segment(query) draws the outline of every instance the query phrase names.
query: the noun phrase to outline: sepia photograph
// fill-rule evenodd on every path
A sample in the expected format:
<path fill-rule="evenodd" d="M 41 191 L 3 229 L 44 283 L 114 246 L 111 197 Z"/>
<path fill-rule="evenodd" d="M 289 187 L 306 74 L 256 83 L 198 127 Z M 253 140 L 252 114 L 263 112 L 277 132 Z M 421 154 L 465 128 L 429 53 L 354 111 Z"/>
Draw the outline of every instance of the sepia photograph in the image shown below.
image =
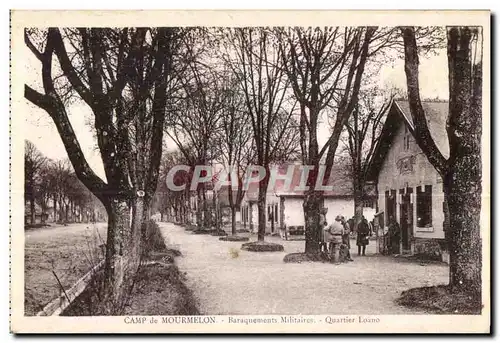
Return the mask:
<path fill-rule="evenodd" d="M 490 27 L 489 11 L 374 12 L 282 12 L 283 20 L 271 20 L 280 11 L 258 17 L 259 11 L 169 13 L 148 17 L 145 12 L 81 11 L 13 11 L 11 33 L 12 64 L 11 163 L 12 332 L 345 332 L 461 332 L 488 333 L 490 329 Z"/>

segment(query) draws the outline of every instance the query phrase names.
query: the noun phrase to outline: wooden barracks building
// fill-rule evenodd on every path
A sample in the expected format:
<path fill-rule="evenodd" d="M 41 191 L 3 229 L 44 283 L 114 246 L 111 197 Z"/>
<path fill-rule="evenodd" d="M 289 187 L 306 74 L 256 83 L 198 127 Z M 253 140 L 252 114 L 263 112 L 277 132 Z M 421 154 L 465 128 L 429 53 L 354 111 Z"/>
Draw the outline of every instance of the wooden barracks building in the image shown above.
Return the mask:
<path fill-rule="evenodd" d="M 392 103 L 385 123 L 381 133 L 381 137 L 370 165 L 369 178 L 376 186 L 378 195 L 377 210 L 381 227 L 387 227 L 392 216 L 399 224 L 401 229 L 400 254 L 422 254 L 448 262 L 449 257 L 444 239 L 447 225 L 445 218 L 445 207 L 442 179 L 415 141 L 414 132 L 414 126 L 407 101 L 397 100 Z M 424 101 L 422 102 L 430 132 L 437 146 L 445 157 L 449 157 L 449 147 L 446 129 L 446 120 L 448 112 L 448 101 Z"/>

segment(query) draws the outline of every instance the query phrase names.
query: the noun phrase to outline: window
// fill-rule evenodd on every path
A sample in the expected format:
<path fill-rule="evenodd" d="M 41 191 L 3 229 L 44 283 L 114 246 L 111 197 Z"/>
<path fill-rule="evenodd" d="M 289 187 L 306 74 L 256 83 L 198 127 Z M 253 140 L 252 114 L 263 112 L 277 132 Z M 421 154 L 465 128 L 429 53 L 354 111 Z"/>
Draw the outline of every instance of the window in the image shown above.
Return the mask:
<path fill-rule="evenodd" d="M 375 206 L 375 199 L 374 199 L 370 197 L 371 198 L 367 198 L 363 199 L 363 207 L 368 208 L 374 208 Z"/>
<path fill-rule="evenodd" d="M 410 150 L 411 142 L 412 138 L 407 125 L 405 125 L 404 137 L 403 144 L 404 145 L 403 147 L 405 151 Z"/>
<path fill-rule="evenodd" d="M 386 221 L 388 225 L 393 221 L 397 221 L 396 216 L 396 190 L 391 190 L 390 192 L 388 191 L 385 192 L 386 210 Z"/>
<path fill-rule="evenodd" d="M 410 150 L 411 144 L 411 136 L 406 134 L 405 133 L 404 140 L 404 149 L 405 151 Z"/>
<path fill-rule="evenodd" d="M 275 204 L 274 211 L 275 209 L 274 216 L 275 222 L 278 222 L 278 204 Z"/>
<path fill-rule="evenodd" d="M 417 187 L 417 227 L 422 228 L 432 228 L 432 186 L 426 184 L 424 192 L 421 186 Z"/>

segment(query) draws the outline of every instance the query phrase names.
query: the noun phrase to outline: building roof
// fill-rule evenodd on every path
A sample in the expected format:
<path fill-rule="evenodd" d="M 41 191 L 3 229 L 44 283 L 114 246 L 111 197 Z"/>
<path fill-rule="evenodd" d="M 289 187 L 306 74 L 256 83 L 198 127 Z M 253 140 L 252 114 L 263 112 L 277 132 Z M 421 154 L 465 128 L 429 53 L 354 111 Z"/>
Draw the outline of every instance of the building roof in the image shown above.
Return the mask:
<path fill-rule="evenodd" d="M 217 192 L 217 195 L 219 203 L 221 207 L 227 207 L 230 205 L 229 200 L 229 185 L 222 185 Z M 232 193 L 233 200 L 236 206 L 236 208 L 239 208 L 242 196 L 238 200 L 238 190 L 233 188 Z"/>
<path fill-rule="evenodd" d="M 385 158 L 400 127 L 403 124 L 407 125 L 411 134 L 415 137 L 414 126 L 408 100 L 394 100 L 390 107 L 386 120 L 382 129 L 381 136 L 376 148 L 370 164 L 368 175 L 368 180 L 376 180 Z M 446 121 L 448 116 L 449 106 L 449 102 L 441 100 L 427 100 L 422 102 L 422 106 L 426 115 L 427 123 L 430 133 L 436 145 L 445 158 L 449 156 L 449 146 L 446 128 Z"/>
<path fill-rule="evenodd" d="M 274 187 L 268 187 L 267 194 L 271 195 L 289 197 L 304 197 L 304 191 L 300 189 L 300 185 L 303 171 L 302 164 L 290 162 L 271 167 L 272 168 L 277 168 L 279 175 L 287 175 L 288 168 L 292 168 L 292 176 L 289 187 L 286 187 L 286 180 L 278 178 L 274 184 Z M 327 184 L 329 186 L 333 186 L 332 190 L 324 191 L 324 197 L 348 197 L 352 196 L 352 182 L 349 176 L 348 171 L 344 166 L 338 165 L 333 165 L 329 180 Z M 259 188 L 259 182 L 254 182 L 249 184 L 248 189 L 245 194 L 245 198 L 249 201 L 257 201 Z"/>

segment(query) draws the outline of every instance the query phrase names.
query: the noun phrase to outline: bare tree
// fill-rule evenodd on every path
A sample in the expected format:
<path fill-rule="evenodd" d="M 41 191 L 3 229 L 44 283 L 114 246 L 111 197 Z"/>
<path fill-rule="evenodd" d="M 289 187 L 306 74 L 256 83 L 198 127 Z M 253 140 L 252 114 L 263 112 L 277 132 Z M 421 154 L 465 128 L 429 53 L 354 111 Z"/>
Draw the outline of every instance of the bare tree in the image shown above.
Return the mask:
<path fill-rule="evenodd" d="M 108 216 L 108 229 L 105 270 L 108 298 L 119 303 L 138 266 L 142 222 L 157 185 L 167 94 L 166 90 L 173 68 L 173 57 L 177 51 L 179 29 L 171 28 L 150 29 L 146 28 L 130 29 L 85 28 L 60 30 L 56 28 L 49 28 L 40 44 L 31 30 L 25 30 L 25 43 L 41 64 L 43 91 L 39 91 L 25 84 L 25 98 L 48 113 L 55 123 L 77 177 L 105 206 Z M 94 126 L 107 180 L 103 181 L 90 167 L 84 155 L 69 119 L 61 88 L 63 82 L 67 90 L 90 108 L 94 116 Z"/>
<path fill-rule="evenodd" d="M 321 233 L 319 229 L 320 215 L 323 204 L 323 191 L 315 189 L 320 171 L 320 164 L 323 160 L 326 165 L 323 180 L 319 180 L 320 184 L 329 178 L 340 136 L 347 121 L 358 101 L 358 96 L 364 70 L 369 54 L 369 46 L 377 29 L 373 27 L 343 28 L 335 27 L 317 28 L 293 28 L 276 30 L 280 40 L 279 49 L 283 67 L 291 83 L 294 95 L 300 105 L 300 144 L 303 163 L 313 167 L 308 174 L 307 184 L 310 188 L 305 192 L 304 205 L 304 212 L 306 227 L 306 253 L 318 254 Z M 324 146 L 320 149 L 318 141 L 318 129 L 321 122 L 321 116 L 328 107 L 333 108 L 334 123 L 331 135 Z"/>
<path fill-rule="evenodd" d="M 448 208 L 449 226 L 448 240 L 450 255 L 450 285 L 454 292 L 464 292 L 470 296 L 473 304 L 480 308 L 481 304 L 481 266 L 482 256 L 481 251 L 480 218 L 482 188 L 481 182 L 482 176 L 481 152 L 482 114 L 482 32 L 480 27 L 447 27 L 449 83 L 449 111 L 447 121 L 447 133 L 450 150 L 449 158 L 445 158 L 430 134 L 419 92 L 418 48 L 413 27 L 404 27 L 400 29 L 403 35 L 405 51 L 405 70 L 409 103 L 414 126 L 416 142 L 442 177 L 445 199 Z"/>
<path fill-rule="evenodd" d="M 193 169 L 196 165 L 208 166 L 216 159 L 219 149 L 216 148 L 216 133 L 219 129 L 221 116 L 226 95 L 219 75 L 216 70 L 202 63 L 197 53 L 192 52 L 193 57 L 186 72 L 179 77 L 181 86 L 174 104 L 172 105 L 166 125 L 166 133 L 175 143 L 186 160 Z M 197 211 L 197 226 L 202 227 L 207 227 L 211 225 L 206 195 L 207 187 L 206 183 L 201 183 L 197 189 L 198 202 Z M 203 209 L 203 223 L 200 215 Z"/>
<path fill-rule="evenodd" d="M 259 183 L 258 206 L 258 241 L 264 241 L 266 221 L 266 194 L 270 176 L 270 167 L 271 163 L 285 159 L 297 150 L 296 127 L 293 119 L 295 104 L 289 101 L 288 91 L 290 84 L 286 77 L 284 70 L 279 65 L 281 58 L 282 51 L 277 48 L 277 41 L 271 30 L 266 28 L 237 28 L 226 30 L 227 53 L 224 58 L 238 80 L 239 86 L 244 96 L 245 111 L 249 117 L 256 151 L 256 164 L 264 168 L 266 172 L 264 177 Z"/>
<path fill-rule="evenodd" d="M 230 74 L 224 77 L 227 81 L 225 85 L 225 90 L 226 94 L 221 119 L 221 129 L 217 139 L 220 150 L 220 160 L 227 169 L 228 177 L 228 194 L 229 206 L 231 210 L 231 231 L 232 235 L 236 235 L 236 208 L 243 198 L 244 194 L 243 185 L 243 178 L 246 168 L 253 159 L 254 155 L 252 129 L 250 126 L 250 119 L 246 114 L 244 110 L 244 98 L 238 87 L 237 80 Z M 237 178 L 237 187 L 233 189 L 233 177 Z"/>
<path fill-rule="evenodd" d="M 363 202 L 365 195 L 365 188 L 370 161 L 380 138 L 380 132 L 383 124 L 383 120 L 391 103 L 393 98 L 393 94 L 384 94 L 381 90 L 375 87 L 360 91 L 359 101 L 352 114 L 345 126 L 347 134 L 346 141 L 346 145 L 349 158 L 350 175 L 352 179 L 353 186 L 354 202 L 355 229 L 363 214 Z"/>
<path fill-rule="evenodd" d="M 45 157 L 32 142 L 25 140 L 24 159 L 25 166 L 24 168 L 25 178 L 24 185 L 26 198 L 29 202 L 30 206 L 30 224 L 34 226 L 36 213 L 35 202 L 38 190 L 38 186 L 44 166 L 48 160 Z"/>

